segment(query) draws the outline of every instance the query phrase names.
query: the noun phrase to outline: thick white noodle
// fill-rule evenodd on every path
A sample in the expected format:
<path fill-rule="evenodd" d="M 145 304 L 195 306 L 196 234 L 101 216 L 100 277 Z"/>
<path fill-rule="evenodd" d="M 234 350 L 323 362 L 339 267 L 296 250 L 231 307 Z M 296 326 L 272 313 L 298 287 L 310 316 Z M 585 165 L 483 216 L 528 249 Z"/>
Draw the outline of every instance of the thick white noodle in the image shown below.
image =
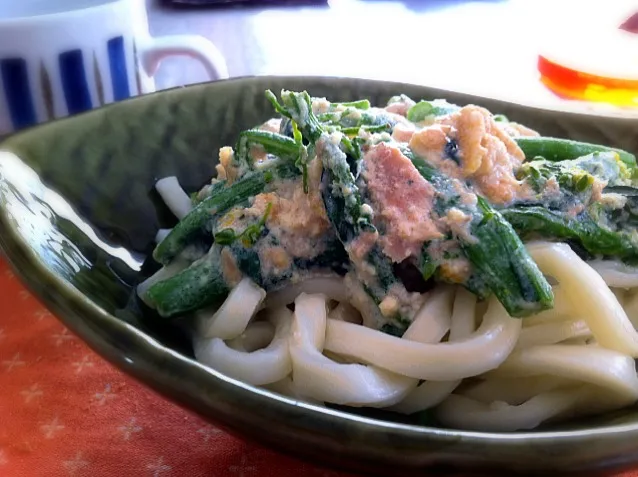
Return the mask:
<path fill-rule="evenodd" d="M 638 287 L 638 267 L 633 267 L 616 260 L 604 260 L 599 259 L 586 262 L 590 266 L 598 273 L 609 287 L 615 287 L 628 289 Z"/>
<path fill-rule="evenodd" d="M 593 337 L 589 336 L 590 337 L 576 337 L 565 340 L 560 344 L 573 345 L 582 346 L 595 344 L 595 339 L 594 341 Z"/>
<path fill-rule="evenodd" d="M 438 421 L 448 427 L 491 432 L 505 432 L 518 430 L 533 429 L 543 422 L 572 408 L 578 400 L 580 389 L 569 389 L 567 390 L 555 390 L 539 394 L 519 405 L 510 405 L 503 402 L 485 403 L 460 395 L 452 395 L 436 408 L 435 415 Z"/>
<path fill-rule="evenodd" d="M 630 295 L 630 289 L 618 288 L 614 287 L 610 287 L 610 289 L 613 293 L 616 298 L 623 308 L 625 308 L 625 306 L 628 295 Z"/>
<path fill-rule="evenodd" d="M 486 377 L 520 377 L 544 375 L 546 374 L 589 383 L 607 389 L 609 393 L 625 396 L 629 399 L 638 399 L 638 377 L 636 373 L 634 360 L 625 354 L 612 350 L 590 345 L 584 346 L 562 345 L 556 344 L 544 346 L 536 346 L 516 351 L 497 369 L 487 374 Z"/>
<path fill-rule="evenodd" d="M 476 327 L 475 320 L 477 304 L 477 297 L 464 288 L 457 287 L 453 309 L 449 340 L 453 342 L 463 339 L 469 336 L 475 331 Z"/>
<path fill-rule="evenodd" d="M 251 352 L 239 351 L 231 348 L 221 338 L 195 338 L 194 347 L 195 356 L 198 361 L 231 377 L 253 385 L 263 385 L 278 382 L 290 374 L 292 368 L 288 346 L 292 319 L 292 313 L 284 307 L 274 319 L 275 323 L 275 334 L 271 343 L 264 348 Z"/>
<path fill-rule="evenodd" d="M 524 329 L 528 327 L 533 327 L 541 324 L 569 319 L 576 319 L 573 315 L 573 308 L 569 297 L 564 287 L 559 284 L 553 286 L 552 289 L 554 296 L 554 307 L 524 318 L 522 325 Z"/>
<path fill-rule="evenodd" d="M 197 314 L 198 328 L 200 335 L 205 338 L 220 338 L 224 340 L 238 337 L 246 328 L 249 322 L 258 310 L 266 295 L 265 291 L 247 277 L 241 280 L 231 291 L 226 299 L 219 309 L 211 316 L 209 313 L 203 312 Z"/>
<path fill-rule="evenodd" d="M 464 391 L 464 396 L 452 395 L 437 408 L 436 416 L 445 425 L 470 429 L 500 431 L 512 431 L 537 427 L 541 422 L 556 417 L 564 418 L 584 414 L 601 413 L 629 405 L 638 401 L 638 380 L 633 359 L 617 352 L 593 346 L 548 345 L 529 348 L 513 353 L 500 368 L 488 374 L 488 381 Z"/>
<path fill-rule="evenodd" d="M 555 308 L 524 319 L 511 318 L 494 296 L 485 305 L 464 288 L 442 285 L 429 292 L 424 303 L 401 339 L 376 330 L 384 319 L 361 293 L 359 282 L 333 275 L 316 275 L 269 295 L 246 277 L 232 291 L 217 313 L 200 314 L 200 335 L 194 341 L 196 359 L 230 376 L 308 402 L 385 408 L 408 415 L 432 407 L 442 425 L 473 430 L 505 432 L 535 428 L 544 421 L 612 410 L 638 402 L 638 378 L 633 357 L 638 357 L 638 335 L 632 323 L 638 324 L 638 294 L 628 272 L 612 262 L 586 264 L 566 244 L 535 242 L 527 245 L 533 260 L 554 283 Z M 170 265 L 139 286 L 138 294 L 154 282 L 176 272 Z M 285 306 L 295 302 L 294 314 Z M 250 321 L 261 308 L 256 321 Z"/>
<path fill-rule="evenodd" d="M 620 409 L 621 408 L 636 404 L 636 397 L 628 394 L 615 394 L 607 389 L 596 386 L 588 386 L 584 387 L 574 408 L 570 412 L 562 414 L 561 418 L 572 418 L 584 415 L 600 414 Z"/>
<path fill-rule="evenodd" d="M 265 386 L 265 388 L 291 398 L 318 406 L 325 407 L 324 402 L 302 394 L 289 375 L 279 381 Z"/>
<path fill-rule="evenodd" d="M 175 175 L 159 179 L 154 186 L 164 202 L 174 215 L 180 220 L 192 210 L 192 202 L 190 198 L 181 187 Z"/>
<path fill-rule="evenodd" d="M 521 332 L 515 349 L 539 345 L 547 345 L 559 343 L 572 338 L 590 337 L 591 333 L 584 320 L 570 321 L 572 320 L 561 320 L 559 321 L 549 322 L 530 327 L 524 327 Z"/>
<path fill-rule="evenodd" d="M 340 321 L 344 321 L 356 324 L 362 324 L 362 319 L 360 313 L 352 306 L 346 302 L 340 302 L 334 309 L 329 312 L 328 318 Z"/>
<path fill-rule="evenodd" d="M 332 361 L 321 353 L 324 347 L 326 324 L 326 297 L 322 295 L 301 293 L 295 301 L 295 309 L 292 334 L 290 341 L 290 352 L 293 370 L 293 380 L 296 391 L 301 395 L 308 396 L 321 401 L 354 406 L 384 407 L 400 401 L 416 385 L 416 381 L 387 371 L 360 364 L 340 364 Z M 363 328 L 361 325 L 349 325 Z"/>
<path fill-rule="evenodd" d="M 430 408 L 439 404 L 453 392 L 461 382 L 461 379 L 451 381 L 425 381 L 415 389 L 401 402 L 389 409 L 404 414 L 410 414 Z M 449 340 L 453 342 L 471 335 L 475 328 L 474 321 L 477 297 L 461 287 L 457 287 L 452 313 Z"/>
<path fill-rule="evenodd" d="M 343 280 L 348 295 L 347 298 L 350 304 L 356 308 L 360 313 L 362 317 L 363 325 L 369 328 L 376 329 L 380 329 L 387 321 L 385 317 L 381 314 L 380 309 L 365 289 L 360 281 L 355 277 L 354 273 L 351 272 L 346 274 Z"/>
<path fill-rule="evenodd" d="M 158 244 L 163 241 L 166 237 L 172 230 L 173 229 L 159 229 L 155 237 L 155 242 Z"/>
<path fill-rule="evenodd" d="M 483 380 L 460 389 L 458 393 L 464 396 L 481 402 L 490 403 L 499 401 L 514 405 L 522 404 L 536 395 L 561 388 L 573 387 L 579 385 L 578 381 L 566 379 L 561 377 L 546 375 L 519 377 L 509 378 L 494 378 Z"/>
<path fill-rule="evenodd" d="M 428 297 L 428 299 L 417 313 L 413 321 L 402 336 L 403 339 L 424 343 L 438 343 L 447 334 L 450 329 L 451 324 L 452 304 L 454 297 L 454 287 L 445 285 L 436 288 Z"/>
<path fill-rule="evenodd" d="M 324 294 L 327 298 L 341 302 L 346 302 L 348 298 L 347 291 L 343 279 L 337 275 L 321 276 L 311 277 L 303 279 L 297 283 L 294 283 L 280 290 L 269 293 L 264 303 L 264 308 L 276 308 L 293 303 L 298 296 L 303 293 L 314 294 Z"/>
<path fill-rule="evenodd" d="M 624 301 L 624 309 L 628 317 L 635 329 L 638 329 L 638 290 L 634 290 L 626 294 Z"/>
<path fill-rule="evenodd" d="M 632 324 L 624 310 L 612 292 L 598 273 L 588 265 L 566 244 L 542 242 L 529 243 L 527 247 L 531 256 L 545 275 L 551 276 L 557 279 L 569 298 L 572 308 L 572 317 L 578 319 L 584 319 L 596 340 L 601 346 L 627 354 L 633 357 L 638 357 L 638 334 Z"/>
<path fill-rule="evenodd" d="M 240 351 L 251 352 L 265 347 L 273 341 L 274 337 L 275 329 L 269 321 L 251 321 L 242 334 L 235 338 L 230 340 L 226 340 L 226 344 L 231 348 Z M 285 307 L 276 311 L 292 314 L 292 313 Z"/>
<path fill-rule="evenodd" d="M 157 282 L 168 279 L 182 271 L 189 266 L 189 262 L 183 259 L 177 258 L 167 265 L 161 268 L 151 276 L 139 283 L 136 288 L 136 292 L 139 298 L 149 307 L 154 308 L 154 305 L 147 300 L 145 296 L 149 288 Z"/>
<path fill-rule="evenodd" d="M 458 341 L 433 344 L 425 344 L 395 337 L 372 329 L 343 322 L 329 320 L 326 329 L 325 348 L 332 352 L 353 358 L 361 362 L 370 363 L 398 374 L 418 379 L 444 381 L 456 380 L 484 373 L 499 366 L 511 352 L 519 336 L 522 320 L 510 317 L 497 299 L 492 297 L 483 321 L 477 331 L 468 337 Z"/>

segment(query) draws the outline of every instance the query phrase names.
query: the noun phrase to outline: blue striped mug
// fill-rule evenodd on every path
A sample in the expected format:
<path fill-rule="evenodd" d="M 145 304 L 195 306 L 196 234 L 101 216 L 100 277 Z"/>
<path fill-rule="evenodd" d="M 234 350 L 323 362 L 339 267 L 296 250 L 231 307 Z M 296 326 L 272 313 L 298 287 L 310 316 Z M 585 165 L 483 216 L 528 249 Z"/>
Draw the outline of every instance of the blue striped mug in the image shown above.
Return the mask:
<path fill-rule="evenodd" d="M 136 95 L 155 91 L 153 76 L 161 60 L 167 56 L 186 55 L 198 59 L 205 67 L 211 79 L 228 78 L 227 68 L 223 57 L 213 44 L 204 38 L 196 35 L 181 35 L 154 37 L 150 36 L 144 0 L 0 0 L 0 136 L 38 123 L 73 114 Z"/>

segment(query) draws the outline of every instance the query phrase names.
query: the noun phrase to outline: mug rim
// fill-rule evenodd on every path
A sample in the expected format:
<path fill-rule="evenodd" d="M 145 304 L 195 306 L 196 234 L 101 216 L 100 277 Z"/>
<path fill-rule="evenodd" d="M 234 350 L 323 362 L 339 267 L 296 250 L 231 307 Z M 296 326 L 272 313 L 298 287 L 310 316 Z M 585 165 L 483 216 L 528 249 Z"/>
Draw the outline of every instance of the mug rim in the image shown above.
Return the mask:
<path fill-rule="evenodd" d="M 146 0 L 104 0 L 100 4 L 78 8 L 71 10 L 57 12 L 38 14 L 30 16 L 18 16 L 10 18 L 0 18 L 0 27 L 17 26 L 25 26 L 25 24 L 29 24 L 46 22 L 63 21 L 67 19 L 86 14 L 88 12 L 98 12 L 101 10 L 105 10 L 119 4 L 123 4 L 127 2 L 143 2 Z"/>

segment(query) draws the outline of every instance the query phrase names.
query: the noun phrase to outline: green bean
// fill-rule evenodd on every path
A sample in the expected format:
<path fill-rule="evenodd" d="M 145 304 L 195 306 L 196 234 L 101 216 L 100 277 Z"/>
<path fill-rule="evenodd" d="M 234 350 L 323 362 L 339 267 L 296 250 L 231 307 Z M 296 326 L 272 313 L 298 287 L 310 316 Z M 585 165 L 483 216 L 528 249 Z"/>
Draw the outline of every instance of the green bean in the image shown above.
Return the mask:
<path fill-rule="evenodd" d="M 515 140 L 523 152 L 527 160 L 532 160 L 539 156 L 549 161 L 555 162 L 577 158 L 599 152 L 616 152 L 619 156 L 620 160 L 628 167 L 633 176 L 635 175 L 637 166 L 635 156 L 627 151 L 615 148 L 594 144 L 550 137 L 524 137 L 515 138 Z"/>
<path fill-rule="evenodd" d="M 363 110 L 368 110 L 371 106 L 370 101 L 366 99 L 354 101 L 348 102 L 343 102 L 331 103 L 331 108 L 342 107 L 349 108 L 353 108 Z"/>
<path fill-rule="evenodd" d="M 470 227 L 471 234 L 474 238 L 457 237 L 462 252 L 472 265 L 474 284 L 484 286 L 496 296 L 511 316 L 523 317 L 553 306 L 553 295 L 551 287 L 527 252 L 524 245 L 514 230 L 498 211 L 494 209 L 482 198 L 478 196 L 478 211 L 472 211 L 468 209 L 464 211 L 473 217 Z M 435 205 L 436 212 L 440 215 L 444 215 L 450 207 L 464 208 L 450 179 L 425 161 L 410 154 L 413 163 L 422 176 L 434 185 L 438 192 Z M 423 276 L 432 274 L 432 259 L 421 259 Z"/>
<path fill-rule="evenodd" d="M 207 306 L 221 302 L 231 290 L 223 278 L 219 246 L 214 245 L 206 255 L 193 263 L 183 271 L 167 279 L 152 285 L 147 292 L 146 297 L 155 307 L 161 317 L 171 317 L 194 311 Z"/>
<path fill-rule="evenodd" d="M 552 288 L 528 253 L 523 243 L 512 227 L 499 212 L 495 210 L 482 198 L 478 196 L 478 204 L 483 216 L 480 220 L 474 220 L 471 229 L 473 235 L 478 241 L 462 242 L 461 247 L 472 264 L 474 272 L 495 295 L 511 316 L 524 317 L 554 307 Z"/>
<path fill-rule="evenodd" d="M 573 218 L 562 212 L 549 210 L 538 206 L 529 207 L 514 207 L 501 211 L 504 217 L 523 238 L 531 238 L 538 237 L 558 239 L 569 239 L 577 242 L 588 252 L 593 255 L 600 255 L 635 261 L 638 257 L 638 249 L 636 245 L 627 234 L 620 232 L 615 232 L 600 226 L 586 211 Z"/>
<path fill-rule="evenodd" d="M 157 246 L 153 253 L 153 258 L 163 264 L 167 264 L 173 259 L 188 245 L 199 238 L 211 236 L 211 225 L 218 216 L 226 212 L 231 208 L 244 202 L 249 198 L 265 191 L 268 185 L 277 177 L 293 177 L 299 174 L 294 164 L 283 164 L 271 169 L 250 172 L 231 185 L 220 190 L 215 194 L 203 200 L 186 215 Z"/>
<path fill-rule="evenodd" d="M 563 193 L 568 192 L 578 194 L 589 190 L 594 183 L 596 178 L 612 186 L 630 182 L 630 173 L 628 169 L 615 152 L 597 152 L 572 160 L 566 160 L 558 162 L 554 162 L 543 159 L 538 159 L 524 163 L 517 172 L 517 179 L 525 180 L 539 192 L 543 189 L 548 180 L 554 179 L 560 187 Z"/>
<path fill-rule="evenodd" d="M 241 163 L 249 165 L 252 169 L 252 164 L 248 157 L 249 151 L 249 145 L 254 144 L 261 145 L 266 152 L 274 155 L 283 159 L 295 159 L 300 153 L 299 145 L 295 143 L 295 141 L 289 137 L 273 132 L 255 129 L 244 131 L 240 134 L 236 149 L 237 149 L 237 160 Z"/>

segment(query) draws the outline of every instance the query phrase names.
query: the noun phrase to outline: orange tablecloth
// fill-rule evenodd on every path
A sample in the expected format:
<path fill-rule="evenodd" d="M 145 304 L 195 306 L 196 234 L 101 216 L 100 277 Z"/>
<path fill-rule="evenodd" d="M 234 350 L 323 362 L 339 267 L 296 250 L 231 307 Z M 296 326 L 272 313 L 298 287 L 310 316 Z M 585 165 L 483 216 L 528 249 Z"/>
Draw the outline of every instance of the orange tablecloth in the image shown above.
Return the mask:
<path fill-rule="evenodd" d="M 244 442 L 228 435 L 160 397 L 126 376 L 99 357 L 75 337 L 35 300 L 17 280 L 4 262 L 0 259 L 0 477 L 47 477 L 70 476 L 108 477 L 149 476 L 155 477 L 186 476 L 246 477 L 257 476 L 289 476 L 346 477 L 350 475 L 319 468 Z M 613 477 L 638 477 L 636 472 L 615 473 Z"/>
<path fill-rule="evenodd" d="M 70 476 L 110 477 L 147 476 L 157 477 L 186 476 L 246 477 L 257 476 L 314 476 L 338 477 L 346 475 L 315 467 L 244 442 L 219 430 L 195 416 L 167 401 L 123 374 L 93 352 L 38 303 L 13 276 L 4 261 L 0 260 L 0 477 L 47 477 Z"/>

